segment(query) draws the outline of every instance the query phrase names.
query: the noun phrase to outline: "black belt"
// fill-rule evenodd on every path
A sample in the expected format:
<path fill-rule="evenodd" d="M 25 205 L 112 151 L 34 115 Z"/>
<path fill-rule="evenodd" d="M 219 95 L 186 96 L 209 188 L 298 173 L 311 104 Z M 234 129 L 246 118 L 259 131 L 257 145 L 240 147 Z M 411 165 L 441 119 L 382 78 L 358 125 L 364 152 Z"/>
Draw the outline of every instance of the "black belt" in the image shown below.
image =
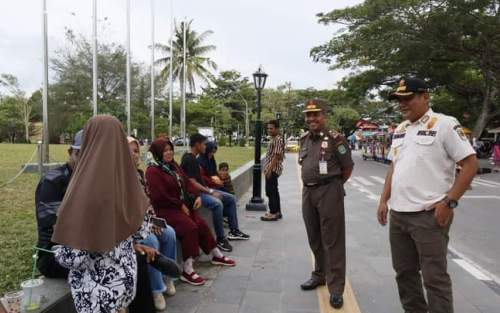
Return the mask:
<path fill-rule="evenodd" d="M 317 182 L 311 183 L 304 183 L 304 186 L 307 187 L 316 187 L 326 185 L 338 179 L 342 179 L 342 176 L 333 176 L 321 180 Z"/>

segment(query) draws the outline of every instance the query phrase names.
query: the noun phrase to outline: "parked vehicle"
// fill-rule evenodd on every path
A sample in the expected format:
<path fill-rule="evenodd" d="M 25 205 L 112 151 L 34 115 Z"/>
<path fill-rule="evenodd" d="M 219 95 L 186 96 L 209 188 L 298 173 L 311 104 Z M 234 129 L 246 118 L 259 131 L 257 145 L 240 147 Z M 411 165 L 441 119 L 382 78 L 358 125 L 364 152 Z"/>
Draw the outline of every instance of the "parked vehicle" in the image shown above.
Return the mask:
<path fill-rule="evenodd" d="M 199 127 L 197 132 L 206 137 L 209 142 L 215 142 L 214 128 L 212 127 Z"/>

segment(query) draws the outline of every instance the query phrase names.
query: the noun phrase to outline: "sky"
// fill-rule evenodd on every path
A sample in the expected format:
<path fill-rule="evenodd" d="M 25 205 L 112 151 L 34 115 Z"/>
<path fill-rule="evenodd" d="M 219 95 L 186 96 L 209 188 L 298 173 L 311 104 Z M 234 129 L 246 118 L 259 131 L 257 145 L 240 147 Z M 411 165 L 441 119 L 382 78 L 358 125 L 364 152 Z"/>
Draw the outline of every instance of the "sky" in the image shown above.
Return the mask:
<path fill-rule="evenodd" d="M 327 26 L 318 24 L 316 14 L 357 4 L 359 0 L 185 0 L 153 0 L 155 15 L 155 42 L 168 43 L 172 17 L 178 21 L 185 18 L 193 20 L 193 28 L 199 32 L 211 30 L 215 33 L 208 38 L 207 43 L 215 45 L 217 49 L 209 55 L 218 65 L 219 70 L 238 70 L 245 76 L 250 76 L 261 64 L 269 76 L 267 86 L 275 87 L 289 80 L 294 88 L 332 88 L 348 71 L 328 71 L 328 64 L 314 63 L 309 56 L 310 48 L 328 42 L 338 28 L 335 24 Z M 0 73 L 8 73 L 17 76 L 23 89 L 30 92 L 40 88 L 42 80 L 42 0 L 0 0 Z M 48 11 L 49 57 L 54 57 L 54 51 L 65 47 L 64 33 L 66 27 L 91 38 L 91 0 L 47 0 Z M 131 52 L 133 62 L 150 63 L 151 25 L 151 0 L 131 0 Z M 125 44 L 126 34 L 126 0 L 98 0 L 98 40 L 102 42 L 113 42 Z"/>

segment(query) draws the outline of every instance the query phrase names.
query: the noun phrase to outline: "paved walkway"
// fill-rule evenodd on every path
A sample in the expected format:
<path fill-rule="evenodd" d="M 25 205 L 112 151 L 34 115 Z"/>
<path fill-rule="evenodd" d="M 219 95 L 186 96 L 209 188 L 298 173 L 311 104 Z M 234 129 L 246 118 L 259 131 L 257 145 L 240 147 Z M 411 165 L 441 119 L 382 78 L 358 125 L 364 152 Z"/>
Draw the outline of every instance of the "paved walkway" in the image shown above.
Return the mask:
<path fill-rule="evenodd" d="M 194 287 L 181 283 L 177 284 L 177 296 L 167 299 L 167 312 L 172 313 L 313 313 L 319 312 L 358 313 L 397 313 L 402 312 L 398 297 L 391 265 L 388 241 L 387 228 L 380 227 L 375 220 L 376 201 L 350 183 L 346 185 L 347 193 L 346 204 L 348 264 L 348 287 L 344 296 L 346 302 L 343 310 L 335 311 L 329 307 L 326 286 L 316 291 L 304 292 L 299 289 L 300 283 L 309 278 L 312 267 L 312 260 L 301 215 L 301 192 L 295 154 L 289 154 L 285 162 L 285 173 L 280 179 L 280 189 L 284 214 L 284 219 L 277 222 L 260 222 L 260 213 L 245 212 L 244 207 L 250 196 L 250 192 L 240 200 L 239 213 L 241 228 L 253 237 L 247 242 L 236 242 L 231 256 L 239 263 L 235 268 L 223 268 L 210 266 L 206 259 L 201 258 L 194 266 L 208 281 L 204 287 Z M 454 282 L 456 313 L 500 313 L 500 296 L 485 284 L 463 270 L 454 263 L 450 263 L 450 271 Z"/>

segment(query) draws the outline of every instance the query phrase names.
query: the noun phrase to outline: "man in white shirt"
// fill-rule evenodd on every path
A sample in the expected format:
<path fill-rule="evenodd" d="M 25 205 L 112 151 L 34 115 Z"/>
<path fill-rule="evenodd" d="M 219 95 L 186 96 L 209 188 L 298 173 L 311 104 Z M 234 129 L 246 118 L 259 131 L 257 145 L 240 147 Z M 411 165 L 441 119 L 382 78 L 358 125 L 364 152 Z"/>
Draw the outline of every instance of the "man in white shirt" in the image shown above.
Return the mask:
<path fill-rule="evenodd" d="M 391 100 L 397 100 L 405 121 L 398 126 L 394 134 L 390 154 L 392 164 L 387 175 L 377 214 L 380 225 L 386 225 L 388 212 L 390 209 L 390 237 L 392 260 L 402 306 L 406 313 L 453 313 L 453 305 L 451 279 L 447 272 L 447 259 L 448 235 L 453 216 L 453 209 L 458 206 L 458 201 L 468 188 L 477 170 L 477 161 L 475 153 L 457 120 L 452 117 L 436 113 L 430 109 L 428 87 L 424 81 L 416 78 L 401 79 L 398 89 L 389 95 Z M 456 164 L 462 167 L 459 176 L 455 176 Z M 422 278 L 426 289 L 427 299 L 425 299 L 422 284 Z"/>

